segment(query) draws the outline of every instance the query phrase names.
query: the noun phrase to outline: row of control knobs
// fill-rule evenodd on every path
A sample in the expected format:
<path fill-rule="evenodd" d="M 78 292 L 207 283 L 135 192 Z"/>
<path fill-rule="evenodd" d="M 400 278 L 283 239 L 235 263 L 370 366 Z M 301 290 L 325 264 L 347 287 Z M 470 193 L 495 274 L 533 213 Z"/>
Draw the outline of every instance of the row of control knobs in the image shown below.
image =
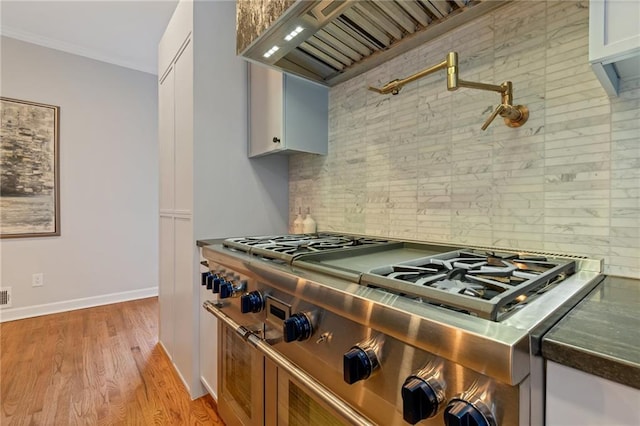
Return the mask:
<path fill-rule="evenodd" d="M 209 290 L 211 290 L 222 298 L 236 297 L 242 293 L 246 288 L 247 284 L 246 280 L 242 280 L 238 277 L 231 277 L 227 275 L 224 275 L 224 271 L 215 273 L 207 272 L 202 273 L 202 279 L 201 284 L 205 286 Z"/>
<path fill-rule="evenodd" d="M 444 401 L 444 384 L 437 378 L 416 374 L 407 378 L 402 386 L 401 393 L 403 401 L 403 416 L 405 421 L 411 424 L 436 416 Z M 202 284 L 215 293 L 218 293 L 220 298 L 236 297 L 240 294 L 240 308 L 242 313 L 259 313 L 265 306 L 264 296 L 258 290 L 245 293 L 247 282 L 237 277 L 224 276 L 224 270 L 216 273 L 207 272 L 202 274 Z M 452 398 L 444 409 L 445 426 L 496 426 L 495 420 L 490 410 L 480 402 L 473 404 L 463 398 Z M 351 384 L 368 379 L 380 366 L 377 352 L 374 347 L 368 344 L 360 344 L 352 347 L 343 356 L 343 378 L 346 383 Z M 313 333 L 313 322 L 307 313 L 296 313 L 283 321 L 283 338 L 285 342 L 303 341 L 309 339 Z"/>

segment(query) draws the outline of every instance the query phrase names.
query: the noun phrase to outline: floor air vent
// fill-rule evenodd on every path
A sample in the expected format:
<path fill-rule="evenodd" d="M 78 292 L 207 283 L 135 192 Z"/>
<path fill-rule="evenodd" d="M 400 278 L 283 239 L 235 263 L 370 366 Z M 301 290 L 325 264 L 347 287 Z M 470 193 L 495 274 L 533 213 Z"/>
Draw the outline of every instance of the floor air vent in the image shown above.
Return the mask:
<path fill-rule="evenodd" d="M 11 287 L 6 287 L 2 289 L 0 289 L 0 308 L 10 307 L 12 306 L 11 291 Z"/>

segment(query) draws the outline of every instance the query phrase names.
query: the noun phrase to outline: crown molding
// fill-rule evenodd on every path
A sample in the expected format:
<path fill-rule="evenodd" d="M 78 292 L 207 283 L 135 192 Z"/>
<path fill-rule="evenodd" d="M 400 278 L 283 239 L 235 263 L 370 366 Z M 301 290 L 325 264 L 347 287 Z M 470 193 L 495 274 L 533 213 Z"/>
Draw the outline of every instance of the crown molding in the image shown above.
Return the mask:
<path fill-rule="evenodd" d="M 5 26 L 0 26 L 0 35 L 49 48 L 65 52 L 116 65 L 150 74 L 157 75 L 157 65 L 150 66 L 141 62 L 131 61 L 115 55 L 111 55 L 74 44 L 42 36 L 28 32 Z"/>

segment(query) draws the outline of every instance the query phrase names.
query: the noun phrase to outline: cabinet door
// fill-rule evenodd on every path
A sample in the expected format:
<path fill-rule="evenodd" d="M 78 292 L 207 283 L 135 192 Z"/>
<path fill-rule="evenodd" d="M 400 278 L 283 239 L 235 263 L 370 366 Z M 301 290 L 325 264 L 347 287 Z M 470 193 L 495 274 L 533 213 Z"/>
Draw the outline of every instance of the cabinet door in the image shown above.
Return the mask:
<path fill-rule="evenodd" d="M 166 215 L 160 215 L 159 255 L 159 312 L 160 316 L 159 321 L 159 339 L 170 357 L 173 357 L 174 327 L 174 311 L 173 307 L 174 291 L 174 220 L 172 216 Z"/>
<path fill-rule="evenodd" d="M 249 82 L 249 142 L 249 156 L 256 156 L 283 149 L 286 143 L 283 133 L 283 80 L 282 73 L 260 65 L 249 64 L 248 78 Z"/>
<path fill-rule="evenodd" d="M 640 390 L 617 383 L 562 365 L 548 361 L 546 375 L 547 379 L 546 396 L 546 425 L 570 425 L 593 426 L 609 425 L 624 426 L 636 426 L 640 424 L 640 412 L 637 407 L 640 400 Z"/>
<path fill-rule="evenodd" d="M 193 42 L 189 40 L 174 64 L 175 74 L 174 106 L 175 116 L 175 212 L 179 214 L 191 214 L 193 203 L 193 88 Z"/>
<path fill-rule="evenodd" d="M 292 75 L 284 75 L 284 109 L 284 115 L 283 119 L 286 148 L 291 150 L 326 155 L 328 142 L 328 89 L 324 87 Z"/>
<path fill-rule="evenodd" d="M 197 284 L 193 273 L 196 247 L 193 238 L 193 229 L 191 217 L 181 217 L 175 216 L 175 228 L 174 250 L 175 262 L 175 275 L 173 304 L 174 314 L 174 353 L 173 360 L 186 383 L 192 384 L 194 360 L 195 355 L 192 347 L 194 339 L 198 332 L 195 320 L 198 315 L 199 304 L 194 289 Z"/>
<path fill-rule="evenodd" d="M 159 106 L 159 160 L 160 190 L 159 197 L 160 211 L 171 211 L 174 207 L 174 103 L 174 76 L 173 67 L 170 67 L 168 73 L 160 83 L 159 88 L 158 102 Z"/>
<path fill-rule="evenodd" d="M 200 327 L 199 333 L 200 351 L 200 379 L 204 386 L 215 399 L 218 399 L 218 373 L 217 369 L 218 361 L 218 322 L 215 316 L 200 307 Z M 200 306 L 204 301 L 214 299 L 211 290 L 206 290 L 206 286 L 200 285 Z M 207 272 L 207 268 L 200 266 L 200 272 Z M 200 261 L 205 260 L 200 253 Z"/>
<path fill-rule="evenodd" d="M 589 54 L 591 62 L 609 63 L 617 59 L 623 59 L 640 53 L 640 2 L 619 0 L 591 0 L 589 4 L 589 39 Z"/>

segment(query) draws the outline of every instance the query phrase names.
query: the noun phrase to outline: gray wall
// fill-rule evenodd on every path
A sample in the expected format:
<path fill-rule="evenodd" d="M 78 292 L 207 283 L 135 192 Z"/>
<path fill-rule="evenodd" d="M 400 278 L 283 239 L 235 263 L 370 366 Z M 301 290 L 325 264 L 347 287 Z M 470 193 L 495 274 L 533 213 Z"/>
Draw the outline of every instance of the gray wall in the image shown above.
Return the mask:
<path fill-rule="evenodd" d="M 155 76 L 8 38 L 2 37 L 1 96 L 60 106 L 60 163 L 61 237 L 6 239 L 1 240 L 2 286 L 11 286 L 13 291 L 13 308 L 2 310 L 3 319 L 25 316 L 153 294 L 157 292 L 158 272 L 158 165 L 157 130 L 157 85 Z M 36 288 L 31 287 L 31 276 L 37 272 L 44 272 L 44 287 Z"/>
<path fill-rule="evenodd" d="M 605 258 L 608 273 L 640 278 L 640 80 L 626 82 L 619 97 L 609 99 L 588 64 L 588 1 L 516 1 L 330 90 L 329 156 L 296 155 L 290 159 L 290 224 L 299 208 L 309 207 L 320 229 L 417 239 L 573 253 Z M 379 87 L 394 78 L 402 78 L 441 61 L 450 50 L 459 52 L 461 79 L 498 84 L 508 79 L 514 83 L 514 102 L 526 105 L 531 111 L 530 120 L 520 129 L 507 128 L 498 118 L 485 133 L 480 127 L 500 99 L 496 93 L 467 89 L 447 93 L 444 71 L 407 85 L 398 96 L 383 96 L 367 90 L 368 85 Z"/>
<path fill-rule="evenodd" d="M 288 198 L 288 158 L 278 155 L 255 159 L 248 159 L 247 137 L 247 62 L 235 54 L 235 2 L 195 2 L 194 45 L 196 52 L 194 59 L 195 84 L 194 99 L 195 107 L 194 160 L 195 167 L 194 192 L 194 232 L 197 239 L 284 233 L 287 228 Z"/>

